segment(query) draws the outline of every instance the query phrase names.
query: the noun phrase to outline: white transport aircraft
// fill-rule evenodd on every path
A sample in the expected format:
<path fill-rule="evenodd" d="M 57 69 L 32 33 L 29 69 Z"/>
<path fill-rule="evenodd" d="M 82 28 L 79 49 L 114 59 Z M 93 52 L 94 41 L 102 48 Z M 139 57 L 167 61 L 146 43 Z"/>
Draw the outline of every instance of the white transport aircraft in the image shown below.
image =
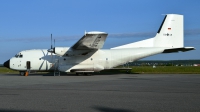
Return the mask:
<path fill-rule="evenodd" d="M 157 54 L 164 53 L 169 53 L 181 51 L 183 52 L 196 49 L 193 47 L 184 47 L 184 40 L 183 19 L 183 15 L 173 14 L 167 14 L 164 19 L 155 37 L 140 41 L 120 46 L 109 49 L 101 49 L 103 46 L 105 41 L 108 34 L 104 32 L 94 31 L 90 32 L 86 32 L 84 36 L 76 43 L 71 47 L 56 47 L 49 49 L 41 49 L 25 50 L 20 52 L 10 59 L 4 63 L 4 66 L 11 69 L 19 71 L 21 75 L 25 75 L 26 70 L 37 71 L 52 71 L 55 69 L 62 72 L 74 72 L 78 74 L 80 73 L 87 74 L 107 69 L 112 69 L 112 68 L 126 63 L 131 62 L 150 56 Z"/>

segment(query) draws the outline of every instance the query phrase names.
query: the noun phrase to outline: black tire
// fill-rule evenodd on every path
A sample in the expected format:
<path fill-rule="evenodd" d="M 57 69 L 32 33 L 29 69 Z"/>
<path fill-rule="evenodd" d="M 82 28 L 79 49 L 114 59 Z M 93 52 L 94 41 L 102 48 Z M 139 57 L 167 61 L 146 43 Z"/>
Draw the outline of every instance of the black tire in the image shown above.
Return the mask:
<path fill-rule="evenodd" d="M 20 71 L 20 75 L 23 76 L 25 76 L 25 71 Z"/>
<path fill-rule="evenodd" d="M 85 76 L 91 76 L 93 74 L 89 73 L 84 73 Z"/>
<path fill-rule="evenodd" d="M 80 73 L 76 73 L 76 76 L 80 76 L 82 74 Z"/>
<path fill-rule="evenodd" d="M 130 74 L 130 71 L 128 70 L 127 69 L 126 74 Z"/>

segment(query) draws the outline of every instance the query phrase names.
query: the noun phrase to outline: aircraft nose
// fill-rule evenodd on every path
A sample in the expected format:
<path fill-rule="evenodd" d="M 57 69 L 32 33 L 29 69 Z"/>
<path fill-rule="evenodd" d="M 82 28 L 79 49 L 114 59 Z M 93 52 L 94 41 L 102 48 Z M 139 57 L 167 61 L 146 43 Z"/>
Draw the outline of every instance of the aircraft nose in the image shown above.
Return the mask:
<path fill-rule="evenodd" d="M 4 64 L 4 67 L 10 68 L 10 60 L 6 60 L 8 61 L 4 62 L 3 66 Z"/>

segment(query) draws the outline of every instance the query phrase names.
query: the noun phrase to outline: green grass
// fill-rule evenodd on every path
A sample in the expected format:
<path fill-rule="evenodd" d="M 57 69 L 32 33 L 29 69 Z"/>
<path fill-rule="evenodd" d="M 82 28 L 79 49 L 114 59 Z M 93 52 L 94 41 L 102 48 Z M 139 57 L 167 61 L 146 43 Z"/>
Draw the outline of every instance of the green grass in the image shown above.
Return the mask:
<path fill-rule="evenodd" d="M 188 66 L 158 66 L 155 68 L 154 68 L 151 66 L 133 66 L 131 71 L 130 72 L 130 73 L 135 74 L 200 74 L 200 67 Z M 101 71 L 100 73 L 99 72 L 93 74 L 114 74 L 126 73 L 126 70 L 104 70 L 106 71 Z M 13 73 L 20 73 L 17 71 L 11 70 L 7 68 L 3 67 L 0 67 L 0 73 L 12 74 Z"/>
<path fill-rule="evenodd" d="M 200 74 L 200 67 L 188 66 L 158 66 L 155 68 L 154 68 L 151 66 L 138 66 L 140 67 L 135 66 L 137 67 L 132 67 L 133 69 L 132 68 L 131 73 L 150 73 L 161 74 L 168 73 L 168 74 L 172 73 L 175 74 L 173 73 L 178 74 Z"/>
<path fill-rule="evenodd" d="M 154 68 L 151 66 L 132 66 L 134 67 L 130 67 L 133 69 L 129 72 L 132 74 L 200 74 L 200 67 L 188 66 L 158 66 L 155 68 Z M 99 73 L 98 72 L 93 74 L 114 74 L 126 73 L 126 70 L 105 70 L 103 71 L 102 71 Z"/>
<path fill-rule="evenodd" d="M 0 67 L 0 73 L 20 73 L 17 71 L 11 70 L 5 67 Z"/>

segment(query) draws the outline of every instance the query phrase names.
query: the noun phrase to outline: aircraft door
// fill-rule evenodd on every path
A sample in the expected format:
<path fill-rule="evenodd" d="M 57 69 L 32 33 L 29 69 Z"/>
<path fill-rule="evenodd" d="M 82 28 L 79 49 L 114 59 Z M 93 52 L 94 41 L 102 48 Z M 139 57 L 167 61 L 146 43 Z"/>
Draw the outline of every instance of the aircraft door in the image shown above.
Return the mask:
<path fill-rule="evenodd" d="M 29 61 L 27 61 L 26 64 L 27 69 L 29 69 L 30 71 L 31 66 L 31 62 Z"/>

